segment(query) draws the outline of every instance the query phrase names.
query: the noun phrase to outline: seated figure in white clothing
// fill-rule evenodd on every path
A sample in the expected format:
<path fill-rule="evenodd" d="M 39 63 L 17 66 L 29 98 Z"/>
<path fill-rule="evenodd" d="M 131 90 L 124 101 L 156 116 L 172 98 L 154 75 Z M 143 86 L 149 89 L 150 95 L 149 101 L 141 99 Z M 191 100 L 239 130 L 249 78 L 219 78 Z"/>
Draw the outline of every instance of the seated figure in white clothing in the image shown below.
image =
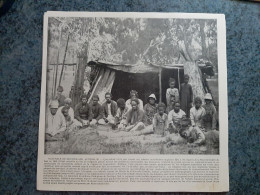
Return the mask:
<path fill-rule="evenodd" d="M 65 118 L 62 113 L 63 112 L 57 112 L 59 104 L 60 103 L 56 100 L 52 100 L 49 106 L 49 112 L 47 112 L 46 131 L 45 136 L 45 140 L 50 141 L 58 140 L 63 137 L 63 133 L 66 129 L 66 122 Z"/>

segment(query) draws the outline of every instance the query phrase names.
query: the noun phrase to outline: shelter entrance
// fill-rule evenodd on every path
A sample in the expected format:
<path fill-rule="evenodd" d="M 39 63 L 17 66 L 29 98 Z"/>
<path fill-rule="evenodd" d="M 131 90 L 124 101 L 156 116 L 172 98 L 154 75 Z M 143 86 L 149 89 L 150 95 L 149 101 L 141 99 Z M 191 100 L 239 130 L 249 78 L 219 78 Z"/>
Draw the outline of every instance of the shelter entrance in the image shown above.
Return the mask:
<path fill-rule="evenodd" d="M 153 93 L 155 94 L 157 98 L 157 102 L 159 102 L 159 76 L 158 72 L 138 73 L 131 73 L 120 71 L 116 71 L 115 78 L 115 80 L 111 91 L 113 95 L 113 99 L 116 101 L 119 98 L 124 98 L 125 100 L 129 99 L 129 93 L 131 90 L 135 90 L 139 93 L 139 98 L 144 101 L 144 105 L 147 101 L 148 96 Z M 166 103 L 166 98 L 165 96 L 167 88 L 169 88 L 169 84 L 168 81 L 170 77 L 174 78 L 176 81 L 176 88 L 180 89 L 179 88 L 179 81 L 183 83 L 184 73 L 183 69 L 162 69 L 162 101 Z"/>
<path fill-rule="evenodd" d="M 145 104 L 147 99 L 151 93 L 154 93 L 158 98 L 159 96 L 159 82 L 158 77 L 159 79 L 158 73 L 129 73 L 121 71 L 116 71 L 116 74 L 114 83 L 112 89 L 113 99 L 116 100 L 119 98 L 124 98 L 125 100 L 129 99 L 131 89 L 132 90 L 136 90 L 138 93 L 140 99 L 144 101 Z"/>

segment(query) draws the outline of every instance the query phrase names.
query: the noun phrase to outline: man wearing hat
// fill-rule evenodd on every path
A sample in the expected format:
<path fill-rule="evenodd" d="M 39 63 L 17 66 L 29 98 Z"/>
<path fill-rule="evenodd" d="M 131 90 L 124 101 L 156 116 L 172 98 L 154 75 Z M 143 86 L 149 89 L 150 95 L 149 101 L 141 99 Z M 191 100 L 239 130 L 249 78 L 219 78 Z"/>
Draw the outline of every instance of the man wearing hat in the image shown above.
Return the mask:
<path fill-rule="evenodd" d="M 48 140 L 52 137 L 66 130 L 66 122 L 64 117 L 60 112 L 60 114 L 56 111 L 58 111 L 59 102 L 56 100 L 52 100 L 49 105 L 49 112 L 47 113 L 46 128 L 46 138 L 44 139 Z"/>
<path fill-rule="evenodd" d="M 213 101 L 212 97 L 210 93 L 207 93 L 204 98 L 205 102 L 205 103 L 202 107 L 205 109 L 206 113 L 203 118 L 203 125 L 205 129 L 205 131 L 214 130 L 216 129 L 216 109 L 212 102 Z"/>
<path fill-rule="evenodd" d="M 154 102 L 156 101 L 156 97 L 155 94 L 151 94 L 148 98 L 147 101 L 149 102 L 144 106 L 145 118 L 145 124 L 147 125 L 151 125 L 153 122 L 153 118 L 154 116 L 157 112 L 157 107 L 158 105 Z"/>

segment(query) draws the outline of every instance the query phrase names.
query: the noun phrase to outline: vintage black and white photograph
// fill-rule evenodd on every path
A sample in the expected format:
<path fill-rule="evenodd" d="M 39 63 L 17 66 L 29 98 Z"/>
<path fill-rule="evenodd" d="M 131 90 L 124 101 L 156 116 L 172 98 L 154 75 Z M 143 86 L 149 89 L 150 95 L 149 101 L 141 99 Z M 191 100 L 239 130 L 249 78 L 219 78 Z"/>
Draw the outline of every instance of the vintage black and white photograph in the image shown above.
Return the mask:
<path fill-rule="evenodd" d="M 219 105 L 218 39 L 217 19 L 183 18 L 148 18 L 126 17 L 48 17 L 48 23 L 46 72 L 45 123 L 45 154 L 162 154 L 166 155 L 179 154 L 188 154 L 193 155 L 200 154 L 219 155 L 219 136 L 220 131 L 228 131 L 219 127 L 219 109 Z"/>

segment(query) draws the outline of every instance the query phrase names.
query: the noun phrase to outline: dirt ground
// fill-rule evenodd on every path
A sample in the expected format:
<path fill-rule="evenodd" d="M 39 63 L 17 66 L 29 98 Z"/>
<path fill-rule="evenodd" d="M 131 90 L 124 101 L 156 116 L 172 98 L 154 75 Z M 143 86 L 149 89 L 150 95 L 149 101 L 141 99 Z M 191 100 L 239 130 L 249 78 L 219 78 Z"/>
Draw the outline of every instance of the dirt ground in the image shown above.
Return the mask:
<path fill-rule="evenodd" d="M 99 126 L 96 128 L 86 128 L 77 130 L 69 133 L 69 137 L 65 140 L 59 141 L 49 141 L 45 142 L 45 153 L 48 154 L 219 154 L 219 147 L 211 143 L 207 142 L 202 146 L 192 147 L 188 145 L 186 141 L 178 136 L 168 137 L 169 136 L 164 137 L 157 135 L 152 134 L 146 135 L 136 136 L 129 132 L 125 132 L 113 130 L 109 127 L 105 126 Z M 166 144 L 171 140 L 175 140 L 176 144 L 170 145 Z"/>

